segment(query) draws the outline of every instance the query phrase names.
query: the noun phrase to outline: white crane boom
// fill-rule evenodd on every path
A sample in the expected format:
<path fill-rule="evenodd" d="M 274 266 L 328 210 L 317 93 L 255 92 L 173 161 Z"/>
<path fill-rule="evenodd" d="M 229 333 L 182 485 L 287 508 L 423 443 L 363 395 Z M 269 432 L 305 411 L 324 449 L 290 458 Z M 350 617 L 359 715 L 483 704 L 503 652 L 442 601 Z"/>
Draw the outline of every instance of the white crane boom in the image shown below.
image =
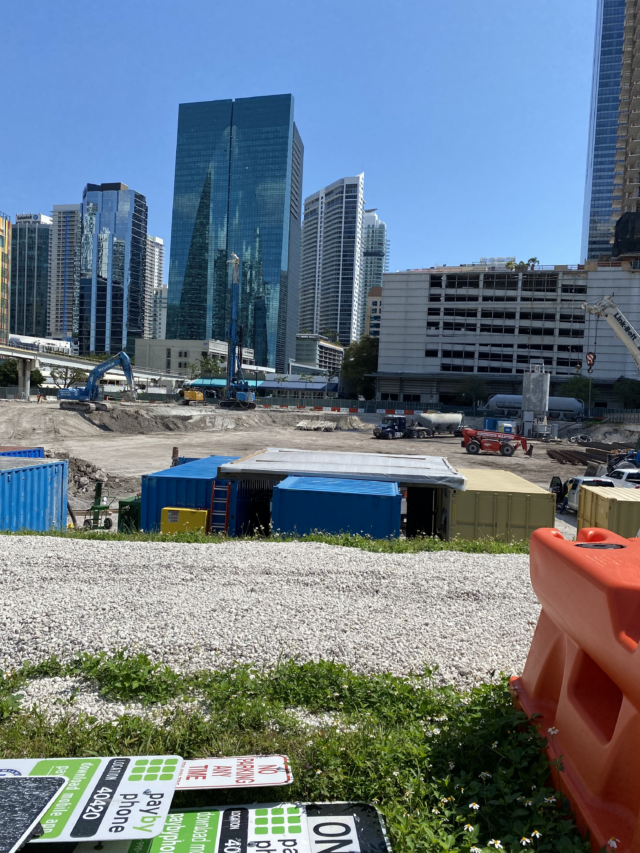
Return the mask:
<path fill-rule="evenodd" d="M 640 335 L 620 310 L 610 295 L 606 295 L 598 304 L 591 305 L 586 302 L 582 303 L 583 310 L 596 316 L 604 318 L 613 330 L 615 335 L 623 342 L 640 370 Z"/>

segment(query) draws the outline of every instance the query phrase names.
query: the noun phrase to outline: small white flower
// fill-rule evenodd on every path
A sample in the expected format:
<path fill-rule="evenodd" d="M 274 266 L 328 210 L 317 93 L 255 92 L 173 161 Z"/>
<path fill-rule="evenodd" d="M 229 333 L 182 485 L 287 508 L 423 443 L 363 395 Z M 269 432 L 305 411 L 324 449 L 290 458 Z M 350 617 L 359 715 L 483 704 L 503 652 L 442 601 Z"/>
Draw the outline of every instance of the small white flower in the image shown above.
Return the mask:
<path fill-rule="evenodd" d="M 482 853 L 481 849 L 475 846 L 472 846 L 470 849 L 470 853 Z"/>
<path fill-rule="evenodd" d="M 393 771 L 393 776 L 397 777 L 399 775 L 399 771 Z"/>
<path fill-rule="evenodd" d="M 620 840 L 614 837 L 611 837 L 608 842 L 608 847 L 611 849 L 616 849 Z"/>
<path fill-rule="evenodd" d="M 311 746 L 313 745 L 313 741 L 311 740 L 306 743 L 307 746 Z"/>
<path fill-rule="evenodd" d="M 552 796 L 550 797 L 548 797 L 544 798 L 544 802 L 548 804 L 551 804 L 556 802 L 556 798 Z"/>
<path fill-rule="evenodd" d="M 531 799 L 529 799 L 525 801 L 525 806 L 530 807 L 532 806 L 533 802 Z"/>
<path fill-rule="evenodd" d="M 492 778 L 492 774 L 482 771 L 479 775 L 480 778 L 483 779 Z"/>
<path fill-rule="evenodd" d="M 470 809 L 477 811 L 480 809 L 480 805 L 475 802 L 472 802 L 469 806 Z"/>
<path fill-rule="evenodd" d="M 531 834 L 534 838 L 541 838 L 542 836 L 542 834 L 536 829 L 537 830 L 533 830 Z"/>
<path fill-rule="evenodd" d="M 552 736 L 553 736 L 559 733 L 559 730 L 555 727 L 549 727 L 548 729 L 548 733 Z"/>
<path fill-rule="evenodd" d="M 494 741 L 491 746 L 495 749 L 496 748 L 498 747 L 498 742 L 496 741 Z"/>
<path fill-rule="evenodd" d="M 520 843 L 523 847 L 531 843 L 531 839 L 524 836 L 520 839 Z"/>
<path fill-rule="evenodd" d="M 455 763 L 453 762 L 449 762 L 449 769 L 452 770 L 455 768 Z"/>
<path fill-rule="evenodd" d="M 464 825 L 464 830 L 468 832 L 473 832 L 474 828 L 471 824 L 468 823 Z"/>
<path fill-rule="evenodd" d="M 493 846 L 497 849 L 503 849 L 503 847 L 500 841 L 500 840 L 495 839 L 491 839 L 488 843 L 489 846 Z"/>
<path fill-rule="evenodd" d="M 432 811 L 433 814 L 440 814 L 439 810 L 437 808 L 433 808 Z"/>
<path fill-rule="evenodd" d="M 316 769 L 316 774 L 318 775 L 322 774 L 322 770 L 318 769 L 317 771 Z"/>

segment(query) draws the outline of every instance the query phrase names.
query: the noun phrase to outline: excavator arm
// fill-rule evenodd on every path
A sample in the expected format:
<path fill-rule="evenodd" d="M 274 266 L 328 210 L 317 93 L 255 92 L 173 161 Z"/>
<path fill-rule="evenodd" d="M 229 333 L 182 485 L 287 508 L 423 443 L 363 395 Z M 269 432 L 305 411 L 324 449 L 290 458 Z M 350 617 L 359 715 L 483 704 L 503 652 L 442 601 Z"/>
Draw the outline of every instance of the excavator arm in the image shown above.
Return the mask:
<path fill-rule="evenodd" d="M 132 369 L 131 362 L 127 354 L 123 350 L 94 368 L 89 375 L 85 389 L 85 393 L 88 400 L 94 401 L 98 398 L 99 386 L 99 380 L 111 369 L 115 367 L 121 367 L 126 378 L 129 390 L 134 391 L 134 379 Z"/>
<path fill-rule="evenodd" d="M 610 295 L 606 295 L 599 303 L 593 305 L 582 303 L 582 309 L 593 315 L 603 318 L 611 327 L 614 333 L 624 344 L 630 353 L 636 365 L 640 371 L 640 335 L 620 310 Z"/>

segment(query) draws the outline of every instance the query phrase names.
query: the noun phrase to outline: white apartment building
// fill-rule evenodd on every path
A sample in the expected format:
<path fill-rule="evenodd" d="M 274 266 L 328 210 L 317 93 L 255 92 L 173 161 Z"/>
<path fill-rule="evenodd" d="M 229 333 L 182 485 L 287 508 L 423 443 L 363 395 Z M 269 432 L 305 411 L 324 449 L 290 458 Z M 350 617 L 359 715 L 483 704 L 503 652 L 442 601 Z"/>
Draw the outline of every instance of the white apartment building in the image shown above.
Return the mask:
<path fill-rule="evenodd" d="M 331 375 L 339 374 L 344 357 L 344 349 L 341 345 L 330 342 L 327 338 L 321 335 L 307 334 L 297 334 L 296 339 L 296 357 L 295 362 L 298 366 L 302 365 L 326 371 Z"/>
<path fill-rule="evenodd" d="M 364 210 L 363 221 L 363 246 L 361 272 L 363 302 L 362 333 L 369 335 L 367 319 L 369 312 L 368 296 L 372 288 L 382 288 L 383 274 L 389 270 L 389 257 L 390 245 L 387 235 L 387 228 L 386 223 L 380 220 L 375 209 Z"/>
<path fill-rule="evenodd" d="M 364 201 L 364 172 L 357 176 L 340 179 L 310 196 L 304 201 L 304 217 L 302 229 L 302 256 L 300 298 L 299 333 L 319 334 L 336 339 L 345 346 L 359 339 L 364 327 L 365 294 L 362 289 L 361 274 Z"/>
<path fill-rule="evenodd" d="M 158 237 L 147 235 L 145 278 L 145 297 L 144 338 L 164 338 L 164 334 L 153 333 L 162 331 L 162 291 L 164 275 L 164 241 Z M 166 332 L 166 290 L 164 296 L 164 327 Z"/>
<path fill-rule="evenodd" d="M 82 204 L 53 205 L 50 239 L 47 319 L 47 337 L 75 343 L 77 349 L 79 312 L 80 268 L 82 228 Z"/>
<path fill-rule="evenodd" d="M 455 391 L 464 375 L 477 374 L 485 379 L 492 392 L 520 393 L 523 372 L 531 361 L 544 361 L 554 383 L 565 381 L 579 369 L 586 375 L 586 352 L 596 352 L 593 380 L 604 392 L 621 375 L 640 380 L 638 370 L 628 351 L 604 320 L 598 320 L 581 309 L 582 302 L 596 303 L 606 294 L 615 293 L 616 303 L 636 328 L 640 327 L 640 269 L 632 269 L 631 262 L 590 262 L 577 266 L 538 267 L 533 270 L 515 271 L 479 264 L 397 272 L 384 275 L 384 309 L 380 330 L 380 349 L 377 377 L 378 399 L 402 402 L 436 404 L 442 396 Z"/>
<path fill-rule="evenodd" d="M 164 339 L 166 334 L 168 287 L 167 283 L 154 288 L 153 294 L 151 328 L 151 338 L 156 339 Z"/>
<path fill-rule="evenodd" d="M 193 370 L 192 365 L 198 365 L 202 357 L 216 357 L 221 367 L 226 368 L 228 353 L 228 342 L 216 340 L 171 340 L 135 339 L 135 366 L 143 368 L 149 368 L 166 372 L 170 372 L 182 377 L 191 378 Z M 254 350 L 247 348 L 243 348 L 243 366 L 250 369 L 254 366 Z"/>

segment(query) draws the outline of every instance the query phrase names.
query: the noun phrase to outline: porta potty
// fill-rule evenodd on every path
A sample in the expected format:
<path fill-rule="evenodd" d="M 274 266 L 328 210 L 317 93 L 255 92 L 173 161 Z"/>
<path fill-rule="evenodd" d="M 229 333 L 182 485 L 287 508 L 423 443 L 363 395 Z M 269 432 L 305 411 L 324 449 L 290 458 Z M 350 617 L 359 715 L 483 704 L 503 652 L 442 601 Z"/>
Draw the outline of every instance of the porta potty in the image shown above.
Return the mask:
<path fill-rule="evenodd" d="M 239 457 L 219 456 L 210 456 L 148 475 L 142 477 L 140 525 L 143 531 L 160 531 L 162 512 L 164 507 L 204 510 L 208 511 L 210 520 L 208 532 L 226 532 L 228 524 L 228 510 L 230 491 L 229 480 L 217 480 L 218 469 L 223 464 L 234 460 Z"/>
<path fill-rule="evenodd" d="M 0 530 L 17 532 L 22 530 L 45 531 L 66 529 L 67 516 L 68 462 L 64 460 L 51 461 L 40 459 L 1 457 L 0 462 Z"/>
<path fill-rule="evenodd" d="M 363 535 L 378 539 L 397 537 L 400 535 L 401 499 L 397 483 L 375 481 L 289 476 L 273 489 L 272 522 L 274 531 L 289 535 L 303 535 L 317 531 L 332 534 L 346 533 Z"/>

